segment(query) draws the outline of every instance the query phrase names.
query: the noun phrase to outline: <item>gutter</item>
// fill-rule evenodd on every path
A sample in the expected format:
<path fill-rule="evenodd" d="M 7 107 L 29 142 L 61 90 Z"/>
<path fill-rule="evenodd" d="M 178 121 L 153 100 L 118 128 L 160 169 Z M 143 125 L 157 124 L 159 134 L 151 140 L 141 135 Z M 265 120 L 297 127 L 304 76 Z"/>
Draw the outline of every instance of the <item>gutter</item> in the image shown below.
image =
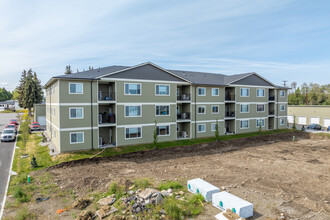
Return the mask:
<path fill-rule="evenodd" d="M 93 80 L 91 82 L 91 147 L 93 151 L 93 143 L 94 139 L 93 141 L 94 138 L 93 135 L 94 137 L 93 132 L 94 134 L 93 129 L 93 92 L 92 88 Z"/>
<path fill-rule="evenodd" d="M 277 115 L 276 122 L 276 129 L 278 129 L 278 122 L 279 118 L 278 115 L 279 117 L 278 112 L 278 108 L 279 100 L 278 96 L 279 98 L 278 93 L 278 89 L 275 89 L 276 93 L 276 103 L 277 101 L 276 109 L 276 117 Z"/>

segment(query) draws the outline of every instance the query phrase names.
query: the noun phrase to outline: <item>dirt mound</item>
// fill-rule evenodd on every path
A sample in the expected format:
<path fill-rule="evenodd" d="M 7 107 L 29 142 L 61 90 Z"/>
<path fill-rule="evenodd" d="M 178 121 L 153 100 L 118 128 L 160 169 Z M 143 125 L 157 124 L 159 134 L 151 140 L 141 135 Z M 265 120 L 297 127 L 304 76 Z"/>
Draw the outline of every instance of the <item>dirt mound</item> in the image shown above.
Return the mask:
<path fill-rule="evenodd" d="M 181 146 L 169 148 L 144 151 L 137 152 L 120 155 L 104 157 L 100 157 L 89 159 L 89 158 L 67 162 L 55 165 L 51 167 L 47 168 L 47 172 L 53 169 L 65 168 L 94 164 L 96 165 L 100 163 L 109 161 L 128 160 L 134 160 L 134 158 L 144 158 L 149 161 L 153 161 L 153 158 L 159 160 L 161 156 L 167 159 L 170 155 L 173 159 L 176 158 L 188 156 L 198 156 L 211 154 L 219 151 L 223 153 L 234 151 L 251 146 L 254 146 L 260 144 L 264 145 L 266 141 L 269 144 L 282 141 L 291 141 L 294 135 L 296 140 L 302 139 L 306 139 L 310 138 L 310 134 L 305 132 L 297 131 L 293 131 L 291 132 L 274 134 L 268 135 L 264 135 L 253 137 L 243 138 L 232 140 L 198 144 L 190 146 Z"/>

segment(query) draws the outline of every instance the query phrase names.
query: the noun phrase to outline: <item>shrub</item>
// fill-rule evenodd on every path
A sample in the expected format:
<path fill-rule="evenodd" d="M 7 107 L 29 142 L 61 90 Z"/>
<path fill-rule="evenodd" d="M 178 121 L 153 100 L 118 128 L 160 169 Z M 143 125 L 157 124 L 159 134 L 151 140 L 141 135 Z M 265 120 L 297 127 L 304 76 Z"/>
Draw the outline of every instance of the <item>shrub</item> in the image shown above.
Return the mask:
<path fill-rule="evenodd" d="M 183 188 L 182 184 L 177 181 L 167 181 L 165 182 L 160 184 L 158 188 L 160 190 L 166 190 L 170 188 L 173 189 L 179 189 Z"/>
<path fill-rule="evenodd" d="M 151 185 L 150 181 L 146 178 L 142 178 L 144 179 L 137 179 L 134 181 L 134 185 L 138 186 L 137 187 L 145 189 L 146 188 Z"/>
<path fill-rule="evenodd" d="M 183 219 L 184 215 L 184 211 L 182 206 L 178 205 L 180 204 L 180 201 L 172 197 L 168 197 L 164 202 L 164 203 L 163 207 L 168 215 L 173 219 Z"/>
<path fill-rule="evenodd" d="M 23 208 L 18 210 L 17 215 L 16 213 L 16 218 L 14 219 L 21 220 L 26 220 L 37 219 L 35 218 L 36 216 L 34 214 L 30 213 L 26 207 Z"/>
<path fill-rule="evenodd" d="M 110 195 L 114 194 L 116 195 L 116 199 L 118 199 L 123 196 L 124 192 L 124 188 L 119 186 L 118 184 L 114 182 L 114 183 L 111 184 L 109 188 L 109 190 L 107 194 L 111 194 Z"/>
<path fill-rule="evenodd" d="M 13 197 L 18 201 L 21 203 L 25 202 L 29 202 L 30 200 L 30 196 L 29 196 L 23 192 L 22 188 L 20 187 L 16 187 L 14 190 Z"/>

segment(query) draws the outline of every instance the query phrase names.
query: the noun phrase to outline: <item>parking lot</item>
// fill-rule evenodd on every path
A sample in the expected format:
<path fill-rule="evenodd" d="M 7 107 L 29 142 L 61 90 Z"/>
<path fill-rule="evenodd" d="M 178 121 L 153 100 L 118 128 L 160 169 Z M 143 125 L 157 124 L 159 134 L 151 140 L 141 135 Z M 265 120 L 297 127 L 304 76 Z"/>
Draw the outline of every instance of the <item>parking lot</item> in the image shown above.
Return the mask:
<path fill-rule="evenodd" d="M 15 142 L 1 142 L 0 145 L 0 220 L 1 218 L 1 211 L 2 209 L 4 196 L 7 185 L 9 175 L 12 156 L 14 148 Z M 12 119 L 16 118 L 16 114 L 14 113 L 0 113 L 0 132 L 2 132 L 5 126 L 9 123 L 10 119 Z"/>

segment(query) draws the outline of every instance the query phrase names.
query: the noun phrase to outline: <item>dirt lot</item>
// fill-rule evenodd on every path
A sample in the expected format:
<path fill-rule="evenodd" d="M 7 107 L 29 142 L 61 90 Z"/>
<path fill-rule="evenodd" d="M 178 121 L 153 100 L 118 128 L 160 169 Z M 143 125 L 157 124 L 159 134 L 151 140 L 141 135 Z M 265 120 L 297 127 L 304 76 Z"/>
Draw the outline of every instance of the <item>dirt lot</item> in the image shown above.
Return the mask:
<path fill-rule="evenodd" d="M 330 219 L 330 139 L 313 134 L 296 132 L 241 139 L 230 141 L 149 151 L 105 158 L 98 158 L 64 163 L 48 169 L 53 176 L 55 183 L 64 189 L 73 189 L 79 197 L 95 190 L 103 190 L 109 182 L 129 179 L 144 178 L 150 178 L 154 181 L 171 180 L 177 178 L 182 182 L 194 178 L 202 178 L 219 187 L 225 187 L 232 193 L 253 203 L 255 212 L 254 219 L 277 219 L 283 212 L 288 219 Z M 53 198 L 49 200 L 29 208 L 36 210 L 43 219 L 54 219 L 56 209 L 64 207 L 60 199 Z M 206 211 L 196 219 L 212 219 L 220 211 L 207 204 Z M 59 219 L 73 219 L 70 215 L 64 215 Z M 296 142 L 292 141 L 292 135 L 296 135 Z"/>

